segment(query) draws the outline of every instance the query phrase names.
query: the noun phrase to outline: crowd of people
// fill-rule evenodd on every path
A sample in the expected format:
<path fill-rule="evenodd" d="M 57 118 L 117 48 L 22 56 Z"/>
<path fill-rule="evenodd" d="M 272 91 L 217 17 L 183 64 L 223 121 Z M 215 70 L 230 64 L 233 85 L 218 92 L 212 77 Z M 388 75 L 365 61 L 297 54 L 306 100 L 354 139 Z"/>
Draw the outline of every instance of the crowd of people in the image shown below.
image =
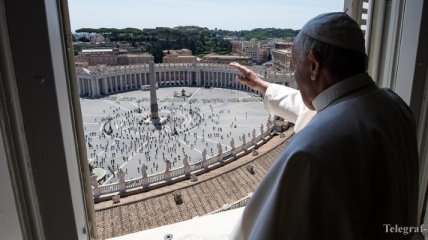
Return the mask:
<path fill-rule="evenodd" d="M 125 101 L 116 98 L 115 101 L 104 101 L 112 104 L 102 110 L 104 117 L 98 117 L 101 131 L 90 131 L 85 127 L 86 132 L 85 139 L 87 144 L 89 163 L 92 167 L 107 169 L 107 174 L 103 183 L 112 183 L 117 181 L 117 172 L 120 168 L 125 174 L 126 179 L 141 177 L 143 164 L 148 175 L 165 172 L 167 160 L 171 162 L 171 168 L 179 168 L 183 166 L 183 159 L 186 155 L 190 164 L 196 163 L 202 160 L 202 152 L 206 149 L 208 158 L 217 155 L 221 146 L 221 151 L 226 151 L 232 149 L 229 145 L 230 138 L 235 137 L 237 147 L 245 141 L 243 134 L 247 135 L 247 139 L 251 138 L 251 131 L 267 120 L 268 113 L 255 124 L 253 128 L 244 127 L 240 128 L 239 119 L 230 108 L 230 99 L 217 97 L 199 99 L 180 99 L 176 101 L 170 101 L 159 108 L 159 117 L 166 121 L 158 130 L 154 125 L 147 121 L 151 108 L 145 106 L 137 99 L 133 99 L 135 107 L 131 109 L 122 106 Z M 234 99 L 239 99 L 239 93 L 233 90 L 229 90 Z M 250 97 L 244 93 L 245 98 Z"/>

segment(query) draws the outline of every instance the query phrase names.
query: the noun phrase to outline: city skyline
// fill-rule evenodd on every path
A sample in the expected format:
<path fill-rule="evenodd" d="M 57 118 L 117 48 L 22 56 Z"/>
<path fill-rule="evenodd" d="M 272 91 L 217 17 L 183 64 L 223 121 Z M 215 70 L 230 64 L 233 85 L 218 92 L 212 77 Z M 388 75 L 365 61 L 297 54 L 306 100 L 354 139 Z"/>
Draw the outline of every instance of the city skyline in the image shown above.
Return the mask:
<path fill-rule="evenodd" d="M 89 2 L 81 0 L 69 0 L 69 8 L 72 32 L 80 28 L 98 28 L 102 27 L 115 28 L 124 28 L 128 27 L 139 28 L 172 27 L 194 25 L 211 29 L 236 30 L 250 30 L 256 28 L 284 28 L 299 29 L 311 18 L 323 12 L 343 11 L 343 0 L 327 0 L 319 1 L 303 0 L 299 1 L 293 0 L 266 0 L 262 2 L 255 0 L 219 0 L 215 1 L 197 0 L 124 0 L 120 1 L 104 0 L 93 0 Z"/>

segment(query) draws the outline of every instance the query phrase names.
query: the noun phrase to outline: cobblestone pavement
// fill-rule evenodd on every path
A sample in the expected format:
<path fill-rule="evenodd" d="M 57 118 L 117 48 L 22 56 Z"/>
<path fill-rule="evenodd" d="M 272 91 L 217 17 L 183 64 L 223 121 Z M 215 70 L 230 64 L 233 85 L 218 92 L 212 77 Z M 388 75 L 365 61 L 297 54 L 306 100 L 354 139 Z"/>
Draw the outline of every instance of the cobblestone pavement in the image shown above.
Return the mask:
<path fill-rule="evenodd" d="M 284 139 L 277 136 L 274 137 L 258 149 L 259 155 L 254 157 L 248 154 L 233 162 L 212 171 L 199 176 L 197 182 L 183 181 L 176 184 L 147 192 L 131 196 L 121 199 L 121 206 L 114 205 L 109 201 L 96 204 L 96 219 L 98 234 L 100 239 L 104 239 L 149 229 L 190 219 L 196 216 L 201 216 L 220 208 L 225 204 L 229 204 L 245 197 L 250 193 L 253 192 L 274 161 L 282 151 L 293 133 L 293 129 L 289 129 L 285 134 Z M 177 206 L 172 195 L 172 191 L 178 191 L 182 197 L 183 203 Z M 255 175 L 250 174 L 245 167 L 248 163 L 254 167 Z"/>

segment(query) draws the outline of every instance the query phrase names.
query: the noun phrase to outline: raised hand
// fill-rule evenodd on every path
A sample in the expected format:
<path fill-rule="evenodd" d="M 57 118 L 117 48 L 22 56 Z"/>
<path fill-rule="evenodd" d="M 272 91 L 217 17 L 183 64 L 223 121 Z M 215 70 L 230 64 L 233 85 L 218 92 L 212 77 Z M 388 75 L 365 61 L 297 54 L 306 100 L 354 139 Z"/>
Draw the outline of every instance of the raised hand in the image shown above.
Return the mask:
<path fill-rule="evenodd" d="M 234 62 L 233 62 L 229 64 L 229 65 L 239 70 L 243 75 L 244 76 L 236 76 L 235 80 L 251 88 L 260 92 L 265 93 L 267 88 L 269 84 L 268 82 L 263 80 L 257 76 L 257 74 L 250 69 L 238 63 Z"/>

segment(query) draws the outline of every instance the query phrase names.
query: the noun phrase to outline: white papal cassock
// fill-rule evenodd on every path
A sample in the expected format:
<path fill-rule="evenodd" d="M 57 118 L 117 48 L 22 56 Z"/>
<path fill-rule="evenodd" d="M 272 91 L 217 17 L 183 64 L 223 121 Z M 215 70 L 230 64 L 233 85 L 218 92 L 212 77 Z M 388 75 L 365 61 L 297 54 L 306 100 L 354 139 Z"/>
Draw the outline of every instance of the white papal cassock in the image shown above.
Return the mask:
<path fill-rule="evenodd" d="M 310 111 L 304 106 L 298 91 L 282 86 L 270 84 L 265 96 L 265 107 L 276 114 L 296 121 L 296 129 L 299 130 L 273 165 L 254 193 L 232 235 L 232 239 L 285 239 L 289 240 L 322 239 L 337 240 L 360 239 L 405 239 L 409 236 L 402 233 L 391 233 L 386 230 L 388 224 L 406 227 L 415 226 L 416 222 L 418 183 L 418 157 L 415 124 L 411 111 L 399 96 L 388 89 L 379 89 L 367 74 L 360 74 L 337 83 L 320 94 L 312 101 L 317 113 Z"/>

